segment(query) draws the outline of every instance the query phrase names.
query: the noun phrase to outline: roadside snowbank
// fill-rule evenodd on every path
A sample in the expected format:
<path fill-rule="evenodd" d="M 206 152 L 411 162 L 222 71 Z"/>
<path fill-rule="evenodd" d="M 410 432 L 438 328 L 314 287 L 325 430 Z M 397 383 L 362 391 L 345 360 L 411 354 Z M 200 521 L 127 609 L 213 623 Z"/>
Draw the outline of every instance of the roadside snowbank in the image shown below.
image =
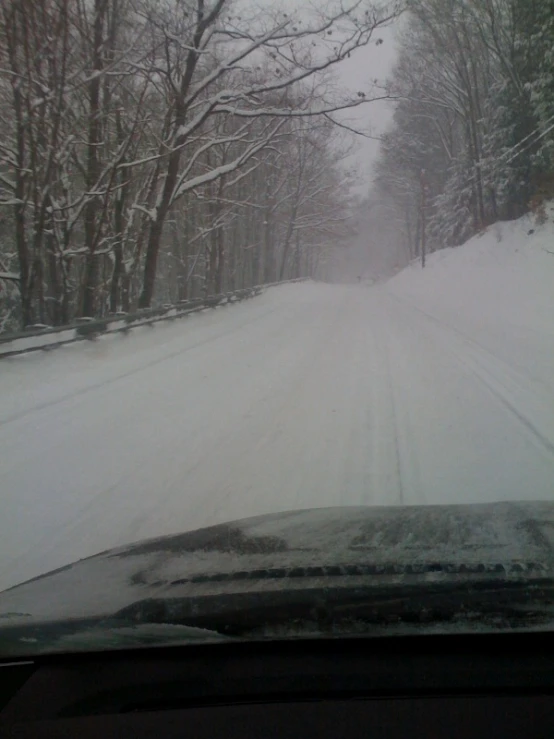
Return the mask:
<path fill-rule="evenodd" d="M 442 250 L 430 255 L 425 269 L 414 263 L 386 283 L 386 289 L 404 301 L 408 301 L 450 327 L 463 332 L 512 365 L 526 365 L 542 380 L 554 385 L 554 204 L 549 209 L 549 221 L 538 227 L 530 215 L 515 221 L 497 223 L 459 247 Z"/>

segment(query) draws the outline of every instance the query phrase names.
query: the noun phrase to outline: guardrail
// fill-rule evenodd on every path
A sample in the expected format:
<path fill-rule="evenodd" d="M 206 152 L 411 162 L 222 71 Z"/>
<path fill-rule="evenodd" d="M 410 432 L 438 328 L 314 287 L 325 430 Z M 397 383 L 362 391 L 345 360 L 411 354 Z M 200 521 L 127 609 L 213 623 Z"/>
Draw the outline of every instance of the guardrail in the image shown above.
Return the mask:
<path fill-rule="evenodd" d="M 85 340 L 92 340 L 101 335 L 121 332 L 125 333 L 136 327 L 154 324 L 161 321 L 172 320 L 209 308 L 237 302 L 259 295 L 265 288 L 304 281 L 308 278 L 298 278 L 281 282 L 269 283 L 222 294 L 209 296 L 188 301 L 181 301 L 174 305 L 165 305 L 159 308 L 142 309 L 133 313 L 117 313 L 98 319 L 82 318 L 69 325 L 56 327 L 42 326 L 30 326 L 26 330 L 16 333 L 0 335 L 0 359 L 35 351 L 53 349 L 63 345 Z"/>

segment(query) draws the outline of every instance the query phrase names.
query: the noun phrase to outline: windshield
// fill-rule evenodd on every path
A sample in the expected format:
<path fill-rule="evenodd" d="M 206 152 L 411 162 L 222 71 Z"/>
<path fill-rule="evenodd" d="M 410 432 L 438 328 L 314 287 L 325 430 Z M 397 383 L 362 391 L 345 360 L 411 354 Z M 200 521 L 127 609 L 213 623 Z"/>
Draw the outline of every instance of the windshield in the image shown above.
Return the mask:
<path fill-rule="evenodd" d="M 0 9 L 0 654 L 112 647 L 137 638 L 152 644 L 208 638 L 288 638 L 297 634 L 392 633 L 392 629 L 550 628 L 549 596 L 554 522 L 554 18 L 543 0 L 349 0 L 308 3 L 292 0 L 13 0 Z"/>

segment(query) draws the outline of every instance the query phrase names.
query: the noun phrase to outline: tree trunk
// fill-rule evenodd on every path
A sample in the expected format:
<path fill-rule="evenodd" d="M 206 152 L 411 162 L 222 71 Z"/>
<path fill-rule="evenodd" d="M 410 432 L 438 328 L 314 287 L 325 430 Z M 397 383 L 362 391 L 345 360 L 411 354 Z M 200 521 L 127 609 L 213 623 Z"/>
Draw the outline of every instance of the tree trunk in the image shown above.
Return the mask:
<path fill-rule="evenodd" d="M 278 281 L 283 281 L 285 272 L 287 259 L 288 255 L 293 231 L 296 220 L 298 199 L 296 200 L 289 222 L 286 235 L 279 274 Z M 298 197 L 298 191 L 297 193 L 297 199 Z"/>
<path fill-rule="evenodd" d="M 48 307 L 48 322 L 54 325 L 61 325 L 61 311 L 62 289 L 60 283 L 58 265 L 54 245 L 54 240 L 51 232 L 46 239 L 46 254 L 48 274 L 48 278 L 47 282 L 48 288 L 48 296 L 50 299 Z"/>
<path fill-rule="evenodd" d="M 121 278 L 121 310 L 128 313 L 130 310 L 131 277 L 131 273 L 124 272 Z"/>
<path fill-rule="evenodd" d="M 263 246 L 263 254 L 261 262 L 262 273 L 259 282 L 262 283 L 267 283 L 271 282 L 272 264 L 273 260 L 271 236 L 271 230 L 270 211 L 269 207 L 265 217 L 264 225 Z"/>
<path fill-rule="evenodd" d="M 163 205 L 163 202 L 157 210 L 156 219 L 151 225 L 149 230 L 145 262 L 142 292 L 139 298 L 139 308 L 146 308 L 150 307 L 153 297 L 156 272 L 161 239 L 163 228 L 163 223 L 165 216 L 161 217 L 164 209 L 167 213 L 167 208 L 169 201 L 169 197 Z M 169 178 L 166 177 L 166 183 Z"/>
<path fill-rule="evenodd" d="M 124 268 L 123 259 L 124 215 L 125 198 L 128 186 L 124 181 L 126 176 L 121 171 L 118 175 L 119 183 L 114 205 L 114 231 L 115 241 L 113 249 L 114 257 L 114 265 L 111 279 L 110 290 L 110 313 L 116 313 L 118 309 L 120 280 Z M 119 146 L 122 144 L 124 136 L 121 119 L 121 113 L 118 108 L 116 115 L 117 142 Z M 122 163 L 126 160 L 122 159 Z"/>
<path fill-rule="evenodd" d="M 208 248 L 208 258 L 206 262 L 205 279 L 205 295 L 213 294 L 215 287 L 216 261 L 217 257 L 216 232 L 212 231 L 210 238 L 210 244 Z"/>
<path fill-rule="evenodd" d="M 139 307 L 143 308 L 150 307 L 153 296 L 157 265 L 164 225 L 177 182 L 181 155 L 181 148 L 185 141 L 179 134 L 179 130 L 183 126 L 186 116 L 186 107 L 185 102 L 197 64 L 199 56 L 198 50 L 205 32 L 208 27 L 218 16 L 224 4 L 219 3 L 206 15 L 203 11 L 198 13 L 198 22 L 193 39 L 193 47 L 189 50 L 181 80 L 180 87 L 176 94 L 175 104 L 174 135 L 171 143 L 175 145 L 168 158 L 167 168 L 162 191 L 158 204 L 155 210 L 155 219 L 151 224 L 148 239 L 142 291 L 139 300 Z M 203 2 L 199 7 L 203 7 Z"/>
<path fill-rule="evenodd" d="M 89 192 L 93 191 L 97 184 L 99 172 L 99 149 L 101 141 L 100 99 L 101 73 L 103 65 L 103 53 L 102 49 L 104 18 L 108 0 L 94 0 L 94 13 L 92 63 L 93 74 L 89 84 L 89 119 L 87 165 L 87 188 Z M 99 205 L 97 196 L 91 195 L 87 201 L 84 211 L 84 223 L 85 245 L 87 252 L 83 286 L 82 315 L 90 318 L 95 315 L 96 292 L 98 280 L 98 261 L 95 251 L 97 236 L 97 214 Z"/>
<path fill-rule="evenodd" d="M 216 243 L 217 247 L 217 262 L 216 266 L 214 290 L 216 294 L 221 294 L 223 289 L 224 281 L 225 259 L 225 251 L 223 233 L 222 229 L 218 228 L 217 231 Z"/>
<path fill-rule="evenodd" d="M 38 316 L 40 323 L 44 324 L 46 321 L 44 297 L 44 279 L 42 259 L 38 256 L 33 260 L 30 293 L 32 294 L 36 294 L 36 298 L 38 310 Z"/>
<path fill-rule="evenodd" d="M 24 206 L 22 202 L 14 206 L 16 245 L 19 265 L 21 304 L 21 322 L 23 328 L 32 323 L 32 309 L 30 288 L 29 281 L 29 259 L 26 240 Z M 18 197 L 17 192 L 19 187 L 16 187 L 16 197 Z M 18 179 L 18 186 L 21 176 L 19 174 Z"/>
<path fill-rule="evenodd" d="M 215 213 L 218 224 L 215 233 L 216 264 L 214 278 L 214 290 L 215 294 L 221 294 L 224 285 L 225 257 L 225 243 L 223 230 L 219 222 L 220 221 L 222 208 L 221 204 L 221 200 L 224 190 L 224 177 L 220 177 L 218 185 L 218 189 L 217 200 L 215 209 Z"/>
<path fill-rule="evenodd" d="M 23 328 L 32 322 L 32 307 L 30 289 L 30 269 L 28 247 L 26 236 L 25 213 L 25 156 L 26 148 L 25 143 L 24 123 L 22 113 L 22 103 L 20 90 L 14 86 L 13 93 L 17 131 L 16 135 L 17 155 L 17 167 L 15 175 L 16 179 L 14 193 L 16 202 L 14 206 L 15 238 L 19 266 L 22 315 L 21 319 Z"/>

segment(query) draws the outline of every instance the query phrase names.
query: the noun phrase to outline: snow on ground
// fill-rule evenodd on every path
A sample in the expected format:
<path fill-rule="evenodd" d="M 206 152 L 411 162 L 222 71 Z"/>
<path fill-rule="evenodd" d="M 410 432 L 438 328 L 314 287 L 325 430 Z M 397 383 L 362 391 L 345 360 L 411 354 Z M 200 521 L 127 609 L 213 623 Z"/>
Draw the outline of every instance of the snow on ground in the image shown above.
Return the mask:
<path fill-rule="evenodd" d="M 540 381 L 552 385 L 554 375 L 552 371 L 554 326 L 554 223 L 537 228 L 529 216 L 516 221 L 496 224 L 461 247 L 440 251 L 430 256 L 425 271 L 414 265 L 400 274 L 387 285 L 395 295 L 437 318 L 450 329 L 465 332 L 465 338 L 480 342 L 480 348 L 493 353 L 497 361 L 502 361 Z M 554 206 L 549 214 L 554 222 Z"/>
<path fill-rule="evenodd" d="M 108 547 L 251 515 L 327 505 L 450 503 L 553 498 L 554 490 L 554 258 L 554 228 L 549 224 L 528 237 L 529 220 L 496 226 L 462 247 L 431 255 L 426 271 L 411 267 L 379 286 L 304 283 L 273 288 L 253 300 L 85 344 L 71 345 L 50 351 L 0 361 L 0 589 Z"/>

